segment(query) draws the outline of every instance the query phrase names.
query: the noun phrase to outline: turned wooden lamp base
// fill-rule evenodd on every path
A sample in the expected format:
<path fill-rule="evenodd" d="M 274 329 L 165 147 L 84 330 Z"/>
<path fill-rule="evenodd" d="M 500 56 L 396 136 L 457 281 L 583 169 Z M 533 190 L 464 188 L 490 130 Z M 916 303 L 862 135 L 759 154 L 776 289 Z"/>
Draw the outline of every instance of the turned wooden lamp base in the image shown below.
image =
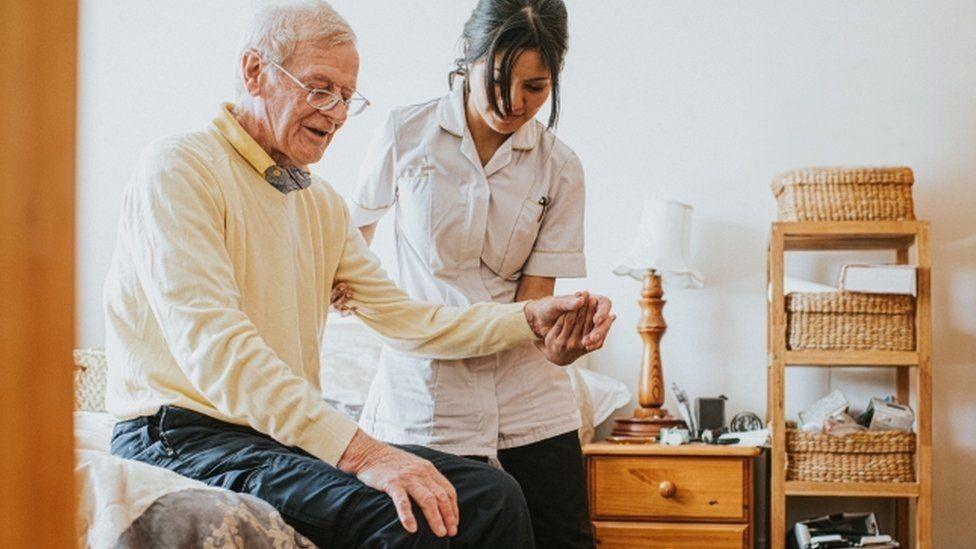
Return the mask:
<path fill-rule="evenodd" d="M 657 441 L 661 430 L 665 428 L 687 428 L 684 421 L 669 415 L 664 408 L 647 408 L 639 407 L 634 409 L 634 416 L 627 418 L 616 418 L 611 437 L 606 438 L 609 442 L 630 443 L 645 443 Z"/>
<path fill-rule="evenodd" d="M 637 328 L 643 342 L 643 349 L 640 372 L 638 380 L 638 401 L 639 407 L 635 409 L 632 417 L 617 418 L 611 436 L 607 440 L 612 442 L 633 443 L 656 442 L 662 428 L 682 428 L 687 426 L 684 421 L 669 415 L 663 407 L 664 399 L 664 384 L 660 354 L 660 341 L 667 328 L 662 312 L 665 303 L 661 277 L 654 270 L 647 270 L 643 278 L 642 297 L 639 301 L 641 315 Z"/>

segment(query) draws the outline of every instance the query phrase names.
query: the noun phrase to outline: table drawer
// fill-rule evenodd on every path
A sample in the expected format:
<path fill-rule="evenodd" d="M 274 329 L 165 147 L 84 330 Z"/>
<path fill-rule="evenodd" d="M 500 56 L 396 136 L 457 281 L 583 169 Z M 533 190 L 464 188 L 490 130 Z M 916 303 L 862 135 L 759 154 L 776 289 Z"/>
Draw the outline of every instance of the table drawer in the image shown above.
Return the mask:
<path fill-rule="evenodd" d="M 651 547 L 658 549 L 749 549 L 749 535 L 748 526 L 744 524 L 651 523 L 604 522 L 593 522 L 596 547 L 610 549 L 646 548 Z"/>
<path fill-rule="evenodd" d="M 712 458 L 592 456 L 589 463 L 591 506 L 594 519 L 638 518 L 644 520 L 669 520 L 747 522 L 749 517 L 748 485 L 752 480 L 749 460 L 733 458 Z"/>

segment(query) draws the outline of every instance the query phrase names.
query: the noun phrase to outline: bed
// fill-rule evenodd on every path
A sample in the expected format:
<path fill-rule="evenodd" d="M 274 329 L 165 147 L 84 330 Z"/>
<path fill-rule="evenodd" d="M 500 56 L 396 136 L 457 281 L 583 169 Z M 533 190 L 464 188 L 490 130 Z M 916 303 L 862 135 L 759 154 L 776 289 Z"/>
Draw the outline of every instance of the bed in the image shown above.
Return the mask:
<path fill-rule="evenodd" d="M 109 443 L 115 419 L 104 411 L 105 359 L 101 349 L 75 351 L 76 410 L 74 416 L 76 443 L 76 477 L 78 488 L 77 530 L 79 547 L 111 548 L 168 547 L 233 547 L 290 549 L 315 546 L 284 522 L 276 510 L 258 498 L 212 487 L 161 468 L 112 456 L 109 452 Z M 321 378 L 325 400 L 354 419 L 358 419 L 377 366 L 381 343 L 354 319 L 337 317 L 330 322 L 323 352 Z M 585 442 L 592 439 L 595 427 L 630 400 L 630 392 L 621 382 L 586 369 L 584 364 L 576 364 L 569 369 L 583 421 L 580 437 Z"/>

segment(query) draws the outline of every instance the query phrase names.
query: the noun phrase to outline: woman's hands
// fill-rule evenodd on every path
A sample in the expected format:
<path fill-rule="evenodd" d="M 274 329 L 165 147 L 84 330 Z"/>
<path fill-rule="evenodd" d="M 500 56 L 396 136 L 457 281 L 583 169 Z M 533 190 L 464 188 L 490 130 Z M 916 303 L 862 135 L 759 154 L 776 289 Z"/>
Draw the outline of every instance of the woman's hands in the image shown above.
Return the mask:
<path fill-rule="evenodd" d="M 569 365 L 584 354 L 601 348 L 608 332 L 617 316 L 610 314 L 612 305 L 609 299 L 603 296 L 591 296 L 584 291 L 572 296 L 549 297 L 531 301 L 526 304 L 525 314 L 528 322 L 534 333 L 540 338 L 535 344 L 549 361 L 559 365 Z"/>
<path fill-rule="evenodd" d="M 352 315 L 356 311 L 356 307 L 348 305 L 349 300 L 353 298 L 354 294 L 345 282 L 338 282 L 332 289 L 330 300 L 332 309 L 340 313 L 343 317 Z"/>

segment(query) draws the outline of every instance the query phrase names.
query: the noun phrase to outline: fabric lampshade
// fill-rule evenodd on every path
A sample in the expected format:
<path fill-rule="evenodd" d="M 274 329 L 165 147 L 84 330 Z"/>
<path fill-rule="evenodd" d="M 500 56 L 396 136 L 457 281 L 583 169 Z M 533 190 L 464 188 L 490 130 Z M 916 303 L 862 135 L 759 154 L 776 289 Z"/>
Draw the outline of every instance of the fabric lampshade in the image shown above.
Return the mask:
<path fill-rule="evenodd" d="M 700 288 L 704 286 L 704 277 L 690 262 L 690 245 L 692 206 L 680 202 L 649 199 L 644 202 L 639 226 L 632 246 L 622 259 L 614 268 L 613 272 L 618 275 L 628 275 L 640 281 L 647 269 L 654 269 L 668 286 Z"/>

